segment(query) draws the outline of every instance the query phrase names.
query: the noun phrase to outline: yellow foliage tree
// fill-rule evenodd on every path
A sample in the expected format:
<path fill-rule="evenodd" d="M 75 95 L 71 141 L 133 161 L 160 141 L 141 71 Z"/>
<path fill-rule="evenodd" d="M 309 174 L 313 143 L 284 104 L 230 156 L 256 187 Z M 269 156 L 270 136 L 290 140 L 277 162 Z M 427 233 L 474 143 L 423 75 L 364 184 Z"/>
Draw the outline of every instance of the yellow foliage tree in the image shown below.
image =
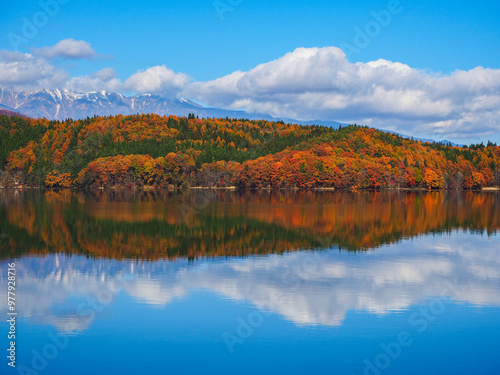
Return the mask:
<path fill-rule="evenodd" d="M 72 184 L 71 175 L 70 173 L 60 173 L 54 170 L 48 174 L 45 180 L 45 185 L 48 187 L 58 187 L 67 188 L 71 187 Z"/>
<path fill-rule="evenodd" d="M 429 189 L 438 189 L 442 188 L 444 184 L 444 180 L 442 174 L 438 173 L 434 170 L 429 168 L 427 168 L 425 172 L 424 180 L 426 184 Z"/>

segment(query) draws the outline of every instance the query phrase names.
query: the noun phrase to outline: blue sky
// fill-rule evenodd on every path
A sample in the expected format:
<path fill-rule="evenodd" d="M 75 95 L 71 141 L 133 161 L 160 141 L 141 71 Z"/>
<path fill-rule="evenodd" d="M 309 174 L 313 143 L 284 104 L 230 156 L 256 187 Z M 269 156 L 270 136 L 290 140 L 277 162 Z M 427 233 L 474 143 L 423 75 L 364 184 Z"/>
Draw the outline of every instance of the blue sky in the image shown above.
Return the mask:
<path fill-rule="evenodd" d="M 36 70 L 44 71 L 51 70 L 58 78 L 29 76 L 15 80 L 11 73 L 4 80 L 0 71 L 0 85 L 19 89 L 36 88 L 43 85 L 82 90 L 116 88 L 128 93 L 145 91 L 145 84 L 137 86 L 140 75 L 123 87 L 118 84 L 151 67 L 165 67 L 151 72 L 162 81 L 156 91 L 187 96 L 204 104 L 309 119 L 318 103 L 318 96 L 305 108 L 296 105 L 296 100 L 307 100 L 308 94 L 284 102 L 282 88 L 266 88 L 266 93 L 280 94 L 280 100 L 273 98 L 265 102 L 259 90 L 260 98 L 240 92 L 230 99 L 232 91 L 227 87 L 221 87 L 221 76 L 234 83 L 251 78 L 227 76 L 236 71 L 250 72 L 259 65 L 280 59 L 302 47 L 316 55 L 325 47 L 340 47 L 346 54 L 348 63 L 368 63 L 382 59 L 404 65 L 419 73 L 420 78 L 453 77 L 457 70 L 469 72 L 480 66 L 488 70 L 469 74 L 464 81 L 483 80 L 481 88 L 470 88 L 456 104 L 463 107 L 472 89 L 491 110 L 500 94 L 498 71 L 500 67 L 500 3 L 493 1 L 360 1 L 274 1 L 246 0 L 120 1 L 42 0 L 3 3 L 0 18 L 0 61 L 15 63 L 16 58 L 6 52 L 18 51 L 46 61 L 47 67 L 38 61 Z M 333 104 L 326 110 L 317 112 L 317 118 L 328 120 L 355 121 L 405 132 L 420 132 L 419 136 L 429 135 L 459 140 L 488 139 L 500 140 L 496 125 L 491 122 L 496 112 L 490 113 L 487 118 L 459 114 L 457 108 L 440 111 L 434 110 L 422 117 L 394 115 L 394 108 L 372 112 L 363 110 L 356 117 L 357 106 L 338 112 L 338 104 Z M 40 49 L 53 46 L 65 39 L 87 42 L 93 53 L 61 57 L 54 51 L 43 54 Z M 88 77 L 104 69 L 108 69 L 96 76 L 115 79 L 113 84 L 88 83 Z M 488 122 L 487 127 L 478 132 L 471 127 L 471 118 L 482 124 Z M 330 50 L 329 57 L 324 57 L 330 66 L 341 58 Z M 441 96 L 428 100 L 445 105 L 449 98 Z M 382 85 L 386 93 L 394 89 L 368 79 L 367 85 Z M 324 66 L 311 63 L 308 69 L 321 70 Z M 291 92 L 301 91 L 303 84 L 288 88 Z M 447 95 L 456 91 L 461 84 L 450 86 Z M 27 21 L 35 25 L 35 31 L 26 28 Z M 433 87 L 442 87 L 442 82 L 435 82 Z M 331 103 L 336 95 L 323 100 Z M 411 106 L 418 106 L 420 96 Z M 10 70 L 4 65 L 4 76 Z M 273 68 L 287 68 L 279 64 Z M 392 65 L 386 75 L 391 76 Z M 175 84 L 167 87 L 175 77 Z M 359 103 L 365 109 L 370 105 Z M 297 54 L 289 61 L 296 61 Z M 414 92 L 421 91 L 420 85 Z"/>

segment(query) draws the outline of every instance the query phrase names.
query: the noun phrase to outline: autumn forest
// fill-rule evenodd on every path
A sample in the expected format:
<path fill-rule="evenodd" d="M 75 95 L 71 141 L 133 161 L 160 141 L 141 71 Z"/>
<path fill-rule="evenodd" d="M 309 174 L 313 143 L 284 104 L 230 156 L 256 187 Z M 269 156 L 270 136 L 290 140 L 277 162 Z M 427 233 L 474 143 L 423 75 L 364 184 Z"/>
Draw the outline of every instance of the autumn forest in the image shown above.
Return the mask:
<path fill-rule="evenodd" d="M 111 189 L 214 187 L 302 189 L 326 188 L 345 189 L 375 189 L 410 188 L 471 190 L 500 185 L 500 147 L 492 143 L 458 147 L 436 143 L 423 143 L 371 128 L 355 125 L 344 126 L 337 129 L 321 126 L 302 126 L 277 122 L 222 118 L 216 119 L 200 119 L 192 115 L 185 117 L 147 115 L 96 117 L 81 120 L 52 121 L 41 119 L 0 116 L 0 186 L 9 187 L 21 186 L 59 188 L 73 187 Z"/>

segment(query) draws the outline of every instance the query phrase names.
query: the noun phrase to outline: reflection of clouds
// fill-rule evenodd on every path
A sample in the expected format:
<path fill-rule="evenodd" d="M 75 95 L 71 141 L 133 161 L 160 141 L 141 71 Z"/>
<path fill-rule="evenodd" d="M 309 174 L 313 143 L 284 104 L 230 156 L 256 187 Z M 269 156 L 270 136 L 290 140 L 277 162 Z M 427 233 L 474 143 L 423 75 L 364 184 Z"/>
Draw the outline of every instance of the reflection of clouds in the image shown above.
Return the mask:
<path fill-rule="evenodd" d="M 187 288 L 183 287 L 183 285 L 173 285 L 168 289 L 166 285 L 162 285 L 159 280 L 141 279 L 137 279 L 136 282 L 124 286 L 127 293 L 139 301 L 153 305 L 164 306 L 177 298 L 183 297 L 187 292 Z"/>
<path fill-rule="evenodd" d="M 35 320 L 34 323 L 40 323 L 53 326 L 60 331 L 64 331 L 68 334 L 72 335 L 77 333 L 88 329 L 90 325 L 94 318 L 89 316 L 84 316 L 76 314 L 59 314 L 57 315 L 53 314 L 45 316 L 43 320 Z"/>
<path fill-rule="evenodd" d="M 454 300 L 479 306 L 500 305 L 500 238 L 458 233 L 446 236 L 430 236 L 383 247 L 367 253 L 303 252 L 222 261 L 202 260 L 192 263 L 186 260 L 147 262 L 123 262 L 112 260 L 93 260 L 82 257 L 54 255 L 43 258 L 24 258 L 17 261 L 18 281 L 17 309 L 21 315 L 33 321 L 62 328 L 68 321 L 76 324 L 77 330 L 87 329 L 93 317 L 78 315 L 78 306 L 107 292 L 112 300 L 122 290 L 137 302 L 159 307 L 165 306 L 195 290 L 204 289 L 233 300 L 248 301 L 258 308 L 276 313 L 297 324 L 341 325 L 347 311 L 358 310 L 381 314 L 408 309 L 412 305 L 428 298 L 440 297 L 448 282 L 454 283 L 457 294 L 446 293 Z M 0 314 L 6 312 L 6 296 L 1 296 Z M 6 279 L 1 278 L 1 293 L 6 293 Z M 2 275 L 6 274 L 6 262 L 0 265 Z"/>
<path fill-rule="evenodd" d="M 87 329 L 92 319 L 89 313 L 88 300 L 92 299 L 101 298 L 103 292 L 111 292 L 107 295 L 112 297 L 117 285 L 117 279 L 130 272 L 130 267 L 122 267 L 118 270 L 111 265 L 116 261 L 106 261 L 107 265 L 81 257 L 69 257 L 57 254 L 45 257 L 27 258 L 16 261 L 17 277 L 16 300 L 16 309 L 20 316 L 28 318 L 34 323 L 49 324 L 65 330 L 76 331 Z M 2 263 L 0 267 L 2 275 L 7 274 L 7 263 Z M 8 305 L 1 303 L 0 311 L 6 311 Z M 1 285 L 6 284 L 6 280 L 1 278 Z M 6 288 L 2 288 L 1 293 L 5 292 Z"/>

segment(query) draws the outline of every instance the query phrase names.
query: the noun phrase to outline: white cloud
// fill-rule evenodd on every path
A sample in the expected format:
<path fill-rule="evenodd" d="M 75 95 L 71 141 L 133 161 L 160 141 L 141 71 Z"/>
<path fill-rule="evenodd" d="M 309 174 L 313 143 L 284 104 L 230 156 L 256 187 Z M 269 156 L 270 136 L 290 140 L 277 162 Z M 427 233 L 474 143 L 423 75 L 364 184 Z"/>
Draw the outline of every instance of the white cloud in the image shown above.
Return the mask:
<path fill-rule="evenodd" d="M 181 96 L 200 101 L 210 106 L 232 109 L 243 109 L 250 113 L 259 113 L 302 120 L 330 120 L 358 123 L 417 136 L 457 139 L 486 138 L 498 134 L 498 119 L 500 115 L 500 70 L 478 67 L 468 71 L 459 70 L 449 74 L 443 74 L 419 70 L 404 64 L 381 59 L 365 63 L 350 63 L 342 51 L 335 47 L 313 48 L 299 48 L 274 61 L 262 64 L 246 72 L 238 71 L 208 82 L 191 82 L 189 75 L 175 72 L 164 65 L 158 65 L 137 72 L 124 80 L 119 79 L 114 69 L 109 67 L 88 75 L 73 77 L 49 60 L 56 58 L 69 59 L 96 58 L 96 54 L 88 42 L 65 39 L 51 47 L 44 47 L 27 54 L 9 51 L 0 51 L 0 86 L 22 91 L 44 88 L 60 88 L 83 92 L 90 91 L 110 91 L 160 94 L 168 97 Z"/>
<path fill-rule="evenodd" d="M 235 109 L 244 109 L 248 112 L 269 113 L 276 116 L 296 118 L 302 120 L 332 120 L 361 123 L 403 132 L 438 134 L 454 137 L 467 137 L 471 134 L 486 135 L 498 132 L 497 126 L 500 113 L 500 71 L 478 67 L 469 71 L 458 71 L 445 75 L 414 69 L 404 64 L 381 59 L 365 63 L 350 63 L 343 52 L 335 47 L 319 48 L 299 48 L 278 59 L 258 66 L 246 72 L 239 71 L 208 82 L 195 82 L 185 88 L 181 95 L 204 102 L 211 106 Z"/>
<path fill-rule="evenodd" d="M 123 90 L 123 84 L 119 78 L 117 78 L 117 72 L 112 68 L 105 68 L 89 75 L 74 77 L 69 80 L 65 83 L 65 88 L 71 91 L 82 92 L 103 91 L 118 92 Z"/>
<path fill-rule="evenodd" d="M 180 73 L 176 73 L 172 70 L 164 66 L 155 66 L 143 71 L 139 71 L 131 76 L 123 82 L 117 76 L 116 71 L 112 68 L 106 68 L 85 76 L 72 77 L 65 85 L 66 89 L 83 92 L 90 91 L 102 91 L 102 90 L 119 92 L 128 91 L 139 93 L 148 93 L 161 94 L 167 96 L 174 96 L 189 83 L 190 78 L 186 74 Z"/>
<path fill-rule="evenodd" d="M 44 57 L 48 59 L 60 58 L 63 59 L 93 59 L 97 57 L 97 55 L 88 42 L 83 41 L 79 41 L 72 39 L 66 39 L 62 40 L 55 45 L 51 47 L 44 47 L 37 49 L 35 49 L 31 52 L 35 55 Z"/>
<path fill-rule="evenodd" d="M 144 71 L 140 71 L 134 74 L 124 82 L 124 89 L 134 91 L 140 93 L 154 93 L 170 95 L 175 95 L 189 83 L 189 76 L 183 73 L 177 73 L 163 65 L 152 67 Z"/>
<path fill-rule="evenodd" d="M 48 63 L 45 59 L 28 54 L 2 50 L 0 53 L 0 86 L 5 87 L 9 87 L 15 90 L 28 90 L 42 88 L 56 88 L 61 86 L 68 80 L 69 76 L 67 72 Z"/>
<path fill-rule="evenodd" d="M 176 96 L 190 81 L 190 77 L 183 73 L 177 73 L 163 65 L 154 66 L 144 71 L 139 71 L 124 81 L 120 80 L 114 68 L 108 67 L 87 75 L 72 77 L 64 69 L 57 66 L 49 60 L 56 58 L 73 59 L 93 58 L 97 56 L 88 42 L 67 39 L 61 41 L 52 47 L 45 47 L 33 50 L 32 53 L 23 53 L 5 50 L 0 50 L 0 87 L 4 87 L 19 91 L 29 91 L 39 89 L 66 89 L 79 92 L 102 91 L 149 93 L 161 94 L 167 96 Z"/>
<path fill-rule="evenodd" d="M 109 67 L 93 73 L 91 76 L 92 78 L 96 78 L 105 81 L 107 81 L 116 77 L 117 77 L 117 74 L 114 68 L 111 68 Z"/>

